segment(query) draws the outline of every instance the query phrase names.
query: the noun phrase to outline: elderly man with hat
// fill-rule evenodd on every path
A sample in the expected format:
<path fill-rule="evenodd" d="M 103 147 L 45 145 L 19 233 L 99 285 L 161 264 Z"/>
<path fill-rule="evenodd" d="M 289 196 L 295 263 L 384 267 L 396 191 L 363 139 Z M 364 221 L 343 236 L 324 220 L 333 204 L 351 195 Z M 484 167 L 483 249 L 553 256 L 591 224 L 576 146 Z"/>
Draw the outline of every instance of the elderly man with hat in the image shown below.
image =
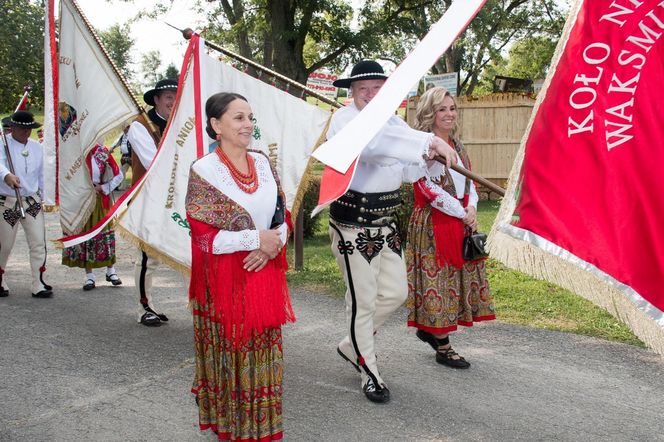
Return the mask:
<path fill-rule="evenodd" d="M 44 282 L 43 275 L 46 269 L 46 259 L 47 253 L 45 237 L 45 226 L 40 195 L 44 187 L 43 168 L 43 149 L 37 141 L 30 139 L 32 129 L 40 127 L 30 112 L 18 111 L 2 121 L 3 125 L 8 124 L 11 128 L 11 134 L 6 136 L 8 150 L 14 170 L 10 171 L 8 159 L 4 148 L 0 149 L 0 211 L 2 215 L 0 222 L 0 296 L 4 297 L 10 294 L 4 275 L 9 256 L 14 244 L 19 224 L 23 227 L 29 247 L 31 274 L 31 295 L 36 298 L 48 298 L 52 296 L 52 287 Z M 21 201 L 17 201 L 15 188 L 20 191 Z M 25 218 L 21 218 L 20 204 L 24 207 Z"/>
<path fill-rule="evenodd" d="M 455 158 L 455 153 L 443 140 L 430 134 L 412 129 L 400 118 L 394 114 L 361 153 L 348 191 L 330 206 L 330 233 L 332 250 L 347 284 L 346 298 L 347 336 L 338 344 L 337 353 L 361 374 L 361 388 L 367 398 L 373 402 L 384 403 L 390 400 L 390 392 L 378 370 L 374 345 L 374 335 L 383 323 L 407 298 L 407 278 L 396 217 L 401 201 L 400 188 L 403 181 L 413 182 L 426 175 L 429 166 L 440 171 L 441 164 L 426 161 L 436 154 L 444 156 L 448 162 Z M 329 140 L 360 113 L 377 94 L 387 79 L 382 67 L 376 61 L 361 61 L 353 67 L 350 77 L 336 80 L 334 86 L 351 89 L 353 102 L 333 114 L 327 136 Z"/>
<path fill-rule="evenodd" d="M 154 88 L 147 91 L 143 97 L 146 104 L 153 106 L 147 113 L 149 121 L 141 115 L 131 124 L 127 133 L 127 139 L 132 147 L 132 184 L 137 182 L 145 174 L 155 155 L 176 100 L 178 83 L 170 79 L 165 79 L 157 82 Z M 139 255 L 135 265 L 135 285 L 138 292 L 139 302 L 139 315 L 138 322 L 146 326 L 158 326 L 167 321 L 167 316 L 156 312 L 152 302 L 152 275 L 160 263 L 157 257 L 144 250 L 139 250 Z"/>

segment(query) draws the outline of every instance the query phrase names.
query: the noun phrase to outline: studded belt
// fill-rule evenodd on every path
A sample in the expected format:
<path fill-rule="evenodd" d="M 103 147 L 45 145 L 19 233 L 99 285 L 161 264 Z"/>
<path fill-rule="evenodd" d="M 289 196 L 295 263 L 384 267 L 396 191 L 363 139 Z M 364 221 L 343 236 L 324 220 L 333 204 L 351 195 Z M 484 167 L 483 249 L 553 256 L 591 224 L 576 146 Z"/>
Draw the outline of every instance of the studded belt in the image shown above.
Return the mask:
<path fill-rule="evenodd" d="M 401 191 L 399 189 L 391 192 L 371 193 L 363 193 L 352 191 L 348 191 L 337 200 L 330 205 L 330 216 L 334 221 L 355 226 L 368 227 L 375 227 L 388 225 L 394 222 L 396 214 L 401 205 Z"/>

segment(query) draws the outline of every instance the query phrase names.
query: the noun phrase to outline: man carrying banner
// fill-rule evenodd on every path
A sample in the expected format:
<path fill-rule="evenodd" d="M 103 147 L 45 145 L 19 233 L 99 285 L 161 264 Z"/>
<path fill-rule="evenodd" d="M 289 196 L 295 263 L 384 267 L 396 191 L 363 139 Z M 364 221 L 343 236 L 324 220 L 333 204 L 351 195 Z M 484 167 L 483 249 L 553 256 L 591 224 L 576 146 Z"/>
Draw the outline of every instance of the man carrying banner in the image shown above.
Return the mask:
<path fill-rule="evenodd" d="M 43 279 L 46 261 L 45 225 L 40 196 L 44 187 L 43 170 L 43 150 L 40 144 L 29 138 L 32 130 L 42 125 L 35 122 L 32 113 L 25 111 L 18 111 L 3 120 L 3 124 L 8 123 L 12 130 L 6 137 L 9 152 L 14 169 L 13 174 L 9 168 L 9 162 L 4 148 L 0 150 L 0 210 L 2 214 L 0 221 L 0 297 L 8 296 L 9 290 L 3 276 L 4 271 L 16 237 L 19 221 L 24 230 L 29 248 L 32 283 L 31 284 L 32 296 L 36 298 L 48 298 L 52 296 L 52 287 L 46 284 Z M 15 188 L 20 190 L 21 202 L 17 201 Z M 25 218 L 21 218 L 20 204 L 25 208 Z"/>
<path fill-rule="evenodd" d="M 388 402 L 391 394 L 378 372 L 374 347 L 374 333 L 407 298 L 407 277 L 395 215 L 401 203 L 400 188 L 403 181 L 415 181 L 428 173 L 426 160 L 437 154 L 444 156 L 448 163 L 456 154 L 443 140 L 430 134 L 409 128 L 405 122 L 394 114 L 361 153 L 349 190 L 330 205 L 330 233 L 333 253 L 347 284 L 346 307 L 349 335 L 340 342 L 337 351 L 341 357 L 352 364 L 362 377 L 362 390 L 369 400 L 380 403 Z M 351 77 L 334 81 L 334 86 L 348 88 L 352 91 L 353 104 L 334 112 L 327 135 L 328 141 L 355 117 L 376 95 L 387 79 L 381 66 L 376 61 L 361 61 L 352 68 Z M 433 167 L 443 167 L 437 163 Z"/>
<path fill-rule="evenodd" d="M 137 182 L 146 172 L 154 157 L 175 103 L 178 83 L 168 78 L 157 82 L 154 88 L 147 91 L 143 96 L 145 103 L 153 107 L 147 114 L 151 122 L 158 129 L 156 134 L 150 130 L 149 123 L 143 116 L 139 116 L 130 126 L 126 137 L 132 148 L 132 184 Z M 152 274 L 160 263 L 157 257 L 141 249 L 139 257 L 135 265 L 135 284 L 138 291 L 140 304 L 139 323 L 148 326 L 159 326 L 163 322 L 169 321 L 166 315 L 155 312 L 152 302 Z"/>

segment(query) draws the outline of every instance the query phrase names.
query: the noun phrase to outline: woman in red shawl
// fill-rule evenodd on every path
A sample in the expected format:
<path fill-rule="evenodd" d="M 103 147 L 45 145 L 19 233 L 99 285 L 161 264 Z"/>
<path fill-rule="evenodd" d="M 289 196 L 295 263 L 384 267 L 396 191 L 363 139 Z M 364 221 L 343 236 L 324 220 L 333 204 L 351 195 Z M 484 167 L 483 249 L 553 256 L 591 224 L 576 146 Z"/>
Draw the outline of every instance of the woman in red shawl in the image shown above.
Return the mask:
<path fill-rule="evenodd" d="M 417 328 L 416 336 L 436 350 L 436 362 L 454 368 L 469 368 L 471 364 L 452 349 L 449 338 L 450 333 L 457 330 L 458 325 L 471 327 L 474 322 L 495 319 L 495 310 L 487 279 L 484 260 L 465 261 L 462 255 L 463 237 L 477 231 L 476 210 L 478 197 L 473 183 L 457 172 L 445 169 L 440 177 L 427 176 L 414 183 L 414 206 L 409 225 L 406 253 L 409 292 L 406 304 L 409 312 L 408 325 Z M 415 129 L 432 132 L 456 149 L 458 156 L 458 165 L 470 169 L 470 161 L 462 144 L 454 135 L 457 124 L 457 108 L 455 100 L 447 90 L 441 87 L 435 87 L 426 91 L 420 99 L 416 111 Z"/>
<path fill-rule="evenodd" d="M 115 286 L 123 284 L 113 267 L 116 260 L 115 251 L 115 234 L 109 223 L 105 229 L 93 238 L 75 246 L 63 249 L 62 264 L 71 267 L 85 268 L 86 274 L 83 290 L 89 291 L 96 287 L 95 276 L 93 272 L 94 268 L 106 267 L 106 281 Z M 122 182 L 124 177 L 112 155 L 106 147 L 97 143 L 89 152 L 86 157 L 86 163 L 95 192 L 95 205 L 92 213 L 83 228 L 82 232 L 92 229 L 107 213 L 112 204 L 112 192 Z"/>
<path fill-rule="evenodd" d="M 206 102 L 207 134 L 218 141 L 214 151 L 198 160 L 191 167 L 186 203 L 187 217 L 191 227 L 192 265 L 189 296 L 193 312 L 196 355 L 196 372 L 192 391 L 199 406 L 199 425 L 201 429 L 211 428 L 223 440 L 278 440 L 282 438 L 282 388 L 283 360 L 281 326 L 294 320 L 285 277 L 286 263 L 284 247 L 289 230 L 282 217 L 275 216 L 275 207 L 284 201 L 278 178 L 267 156 L 259 151 L 248 149 L 253 135 L 253 113 L 245 98 L 235 93 L 217 93 Z"/>

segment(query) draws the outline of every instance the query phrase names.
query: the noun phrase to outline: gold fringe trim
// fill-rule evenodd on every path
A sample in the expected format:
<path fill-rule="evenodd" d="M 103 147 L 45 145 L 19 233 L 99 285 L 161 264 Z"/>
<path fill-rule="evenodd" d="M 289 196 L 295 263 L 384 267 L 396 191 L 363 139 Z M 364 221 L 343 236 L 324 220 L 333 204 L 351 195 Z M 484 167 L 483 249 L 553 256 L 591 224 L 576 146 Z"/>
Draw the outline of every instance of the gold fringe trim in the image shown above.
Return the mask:
<path fill-rule="evenodd" d="M 175 260 L 168 255 L 153 247 L 118 223 L 115 227 L 116 232 L 119 232 L 121 236 L 140 249 L 151 255 L 155 256 L 161 261 L 186 277 L 190 277 L 190 268 L 186 265 Z"/>
<path fill-rule="evenodd" d="M 555 70 L 551 70 L 545 81 L 542 91 L 538 95 L 529 123 L 514 161 L 505 195 L 495 221 L 489 234 L 488 245 L 491 256 L 511 268 L 521 271 L 534 277 L 552 282 L 572 291 L 606 310 L 612 315 L 625 324 L 647 345 L 660 355 L 664 355 L 664 329 L 639 308 L 623 293 L 607 281 L 563 259 L 549 253 L 529 243 L 514 238 L 498 230 L 500 224 L 509 224 L 516 205 L 515 193 L 523 163 L 525 152 L 525 142 L 530 134 L 535 115 L 547 94 L 550 83 Z M 552 65 L 557 67 L 583 1 L 577 0 L 571 10 L 561 38 L 554 54 Z"/>
<path fill-rule="evenodd" d="M 313 165 L 318 161 L 312 156 L 310 156 L 304 173 L 299 183 L 295 198 L 293 202 L 291 212 L 294 218 L 297 217 L 303 198 L 311 183 L 313 174 Z M 326 141 L 326 136 L 331 119 L 331 113 L 312 151 L 313 152 Z"/>

